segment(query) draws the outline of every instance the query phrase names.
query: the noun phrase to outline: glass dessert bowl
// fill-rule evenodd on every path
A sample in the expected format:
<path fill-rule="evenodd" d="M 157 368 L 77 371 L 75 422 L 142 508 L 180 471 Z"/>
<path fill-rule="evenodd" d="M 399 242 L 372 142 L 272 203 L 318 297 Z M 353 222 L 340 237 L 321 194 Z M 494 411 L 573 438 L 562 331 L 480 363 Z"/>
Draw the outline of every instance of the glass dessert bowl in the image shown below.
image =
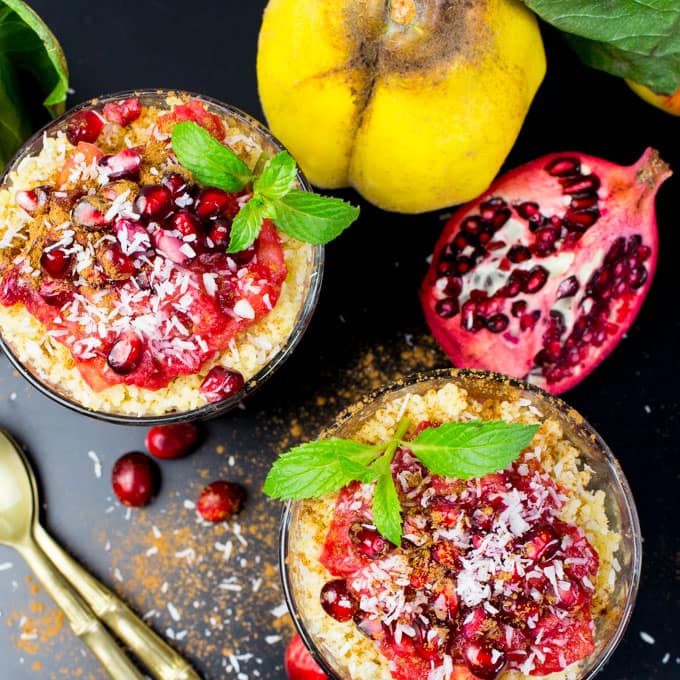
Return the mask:
<path fill-rule="evenodd" d="M 302 243 L 280 231 L 272 221 L 264 220 L 256 243 L 240 252 L 226 255 L 232 222 L 251 196 L 249 185 L 231 193 L 199 182 L 176 160 L 170 138 L 175 123 L 193 120 L 232 150 L 251 169 L 260 167 L 283 148 L 261 124 L 238 110 L 208 97 L 170 90 L 144 90 L 103 96 L 75 107 L 28 140 L 0 177 L 0 263 L 0 329 L 2 346 L 15 367 L 36 387 L 63 406 L 110 421 L 129 424 L 165 423 L 215 415 L 231 409 L 269 378 L 294 349 L 311 319 L 319 294 L 323 267 L 323 247 Z M 303 175 L 297 172 L 297 188 L 311 190 Z"/>
<path fill-rule="evenodd" d="M 585 420 L 562 401 L 526 383 L 489 372 L 452 369 L 417 375 L 379 391 L 344 412 L 324 436 L 352 438 L 370 445 L 388 439 L 404 415 L 411 423 L 410 434 L 449 421 L 494 420 L 540 424 L 531 444 L 506 470 L 466 482 L 438 477 L 423 467 L 405 448 L 398 451 L 392 465 L 405 523 L 399 548 L 379 536 L 370 518 L 371 485 L 354 484 L 324 498 L 288 503 L 282 519 L 280 560 L 286 600 L 298 631 L 319 664 L 334 679 L 450 680 L 545 678 L 553 680 L 584 680 L 594 677 L 614 651 L 629 621 L 637 592 L 641 565 L 641 539 L 636 509 L 625 477 L 608 447 Z"/>

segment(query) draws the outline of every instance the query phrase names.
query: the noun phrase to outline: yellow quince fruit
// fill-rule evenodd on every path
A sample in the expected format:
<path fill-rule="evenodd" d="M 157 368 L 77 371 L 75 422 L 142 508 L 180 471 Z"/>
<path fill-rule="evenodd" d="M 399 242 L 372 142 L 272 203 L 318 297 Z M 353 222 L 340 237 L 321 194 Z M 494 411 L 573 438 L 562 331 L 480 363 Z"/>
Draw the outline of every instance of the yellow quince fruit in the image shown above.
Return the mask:
<path fill-rule="evenodd" d="M 265 11 L 259 39 L 257 70 L 261 102 L 271 130 L 286 145 L 312 183 L 323 188 L 355 187 L 367 200 L 384 209 L 415 214 L 470 200 L 486 190 L 514 143 L 531 102 L 545 72 L 545 54 L 535 16 L 519 0 L 270 0 Z"/>
<path fill-rule="evenodd" d="M 673 115 L 680 116 L 680 87 L 673 93 L 668 95 L 662 94 L 658 94 L 646 86 L 627 79 L 626 82 L 630 88 L 644 100 L 652 105 Z"/>

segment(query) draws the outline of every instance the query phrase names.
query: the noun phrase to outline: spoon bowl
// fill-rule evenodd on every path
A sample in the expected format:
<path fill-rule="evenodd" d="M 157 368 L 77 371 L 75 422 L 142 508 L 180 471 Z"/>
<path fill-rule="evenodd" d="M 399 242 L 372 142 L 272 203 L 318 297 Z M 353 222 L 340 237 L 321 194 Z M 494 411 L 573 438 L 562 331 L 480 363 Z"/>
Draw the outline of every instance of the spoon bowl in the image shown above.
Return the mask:
<path fill-rule="evenodd" d="M 4 432 L 0 430 L 0 543 L 16 546 L 29 540 L 35 513 L 35 507 L 37 500 L 37 487 L 34 476 L 18 444 Z"/>

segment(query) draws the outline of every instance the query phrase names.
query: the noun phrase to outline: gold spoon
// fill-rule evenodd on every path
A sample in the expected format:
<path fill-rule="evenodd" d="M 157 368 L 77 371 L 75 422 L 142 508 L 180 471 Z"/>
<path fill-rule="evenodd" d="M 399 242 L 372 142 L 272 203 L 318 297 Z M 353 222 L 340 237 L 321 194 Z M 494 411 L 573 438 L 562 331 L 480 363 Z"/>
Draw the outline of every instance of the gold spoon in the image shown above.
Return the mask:
<path fill-rule="evenodd" d="M 29 464 L 19 446 L 7 433 L 0 429 L 0 542 L 13 547 L 22 555 L 50 595 L 61 608 L 75 633 L 90 647 L 114 680 L 143 680 L 143 676 L 126 656 L 102 623 L 103 620 L 130 648 L 156 676 L 165 680 L 201 680 L 185 660 L 142 621 L 116 596 L 84 569 L 56 543 L 40 524 L 36 510 L 38 497 L 36 481 Z"/>

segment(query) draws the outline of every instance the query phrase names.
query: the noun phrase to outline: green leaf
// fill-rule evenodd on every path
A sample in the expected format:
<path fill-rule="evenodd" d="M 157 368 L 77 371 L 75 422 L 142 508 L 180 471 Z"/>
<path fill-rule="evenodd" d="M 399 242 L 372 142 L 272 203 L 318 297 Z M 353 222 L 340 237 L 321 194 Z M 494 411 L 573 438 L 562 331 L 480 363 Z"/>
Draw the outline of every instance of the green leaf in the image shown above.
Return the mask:
<path fill-rule="evenodd" d="M 502 421 L 448 422 L 438 427 L 424 430 L 412 442 L 403 442 L 413 453 L 431 472 L 443 476 L 462 479 L 469 479 L 505 469 L 531 441 L 539 425 L 527 425 L 519 423 L 507 423 Z"/>
<path fill-rule="evenodd" d="M 34 100 L 35 91 L 43 98 L 43 104 L 52 117 L 63 112 L 68 86 L 68 70 L 63 53 L 55 37 L 36 13 L 20 0 L 0 0 L 0 166 L 5 164 L 32 131 L 32 125 L 41 123 L 40 119 L 32 120 L 33 111 L 28 103 Z"/>
<path fill-rule="evenodd" d="M 297 190 L 292 190 L 281 198 L 272 202 L 273 212 L 273 218 L 280 229 L 289 235 L 299 240 L 314 244 L 324 244 L 334 239 L 355 221 L 359 214 L 359 209 L 339 199 Z"/>
<path fill-rule="evenodd" d="M 380 534 L 399 547 L 401 543 L 402 527 L 401 508 L 391 471 L 381 475 L 376 484 L 372 505 L 373 521 Z"/>
<path fill-rule="evenodd" d="M 297 173 L 297 167 L 294 159 L 285 151 L 281 151 L 268 161 L 262 173 L 255 181 L 253 185 L 253 189 L 256 194 L 260 194 L 266 198 L 275 200 L 281 198 L 289 192 L 295 184 Z"/>
<path fill-rule="evenodd" d="M 268 215 L 268 207 L 263 200 L 256 196 L 250 199 L 238 213 L 231 226 L 230 239 L 227 253 L 233 253 L 240 252 L 252 245 L 261 230 L 262 222 Z"/>
<path fill-rule="evenodd" d="M 253 178 L 250 168 L 230 149 L 218 141 L 203 128 L 194 122 L 189 121 L 176 124 L 173 129 L 172 136 L 172 148 L 180 164 L 190 170 L 196 180 L 203 184 L 219 188 L 229 192 L 239 191 L 251 182 Z"/>
<path fill-rule="evenodd" d="M 540 16 L 543 20 L 569 35 L 568 39 L 584 63 L 598 69 L 645 84 L 657 93 L 670 94 L 680 87 L 680 3 L 676 0 L 573 0 L 524 0 L 525 4 Z"/>
<path fill-rule="evenodd" d="M 271 497 L 297 500 L 322 496 L 336 491 L 353 481 L 372 482 L 378 477 L 378 473 L 364 466 L 361 461 L 376 456 L 375 448 L 352 441 L 337 439 L 329 439 L 303 444 L 280 456 L 273 465 L 265 481 L 264 492 Z"/>

